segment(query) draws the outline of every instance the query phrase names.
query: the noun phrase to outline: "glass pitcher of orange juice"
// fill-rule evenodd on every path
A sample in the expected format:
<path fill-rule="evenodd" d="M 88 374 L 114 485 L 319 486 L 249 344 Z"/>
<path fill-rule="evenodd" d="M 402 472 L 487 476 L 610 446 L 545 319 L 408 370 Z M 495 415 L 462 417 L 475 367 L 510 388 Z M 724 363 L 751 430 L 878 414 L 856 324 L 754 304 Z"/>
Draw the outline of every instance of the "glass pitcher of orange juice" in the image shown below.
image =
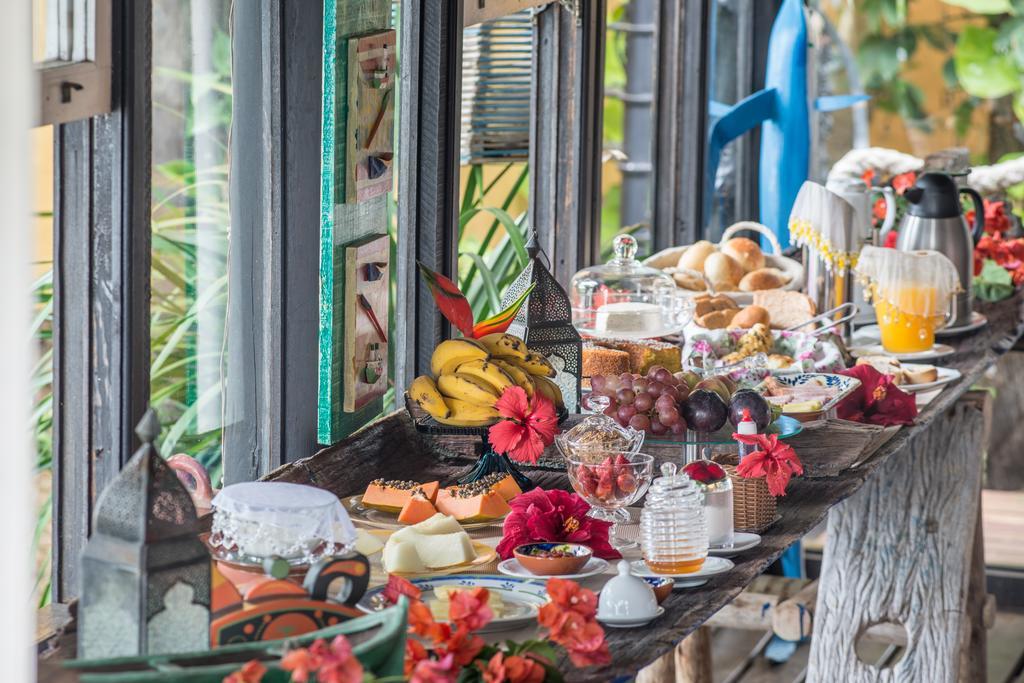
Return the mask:
<path fill-rule="evenodd" d="M 856 272 L 865 282 L 865 290 L 874 305 L 884 350 L 890 353 L 916 353 L 930 350 L 935 342 L 935 331 L 945 326 L 950 319 L 953 295 L 961 288 L 955 267 L 947 257 L 935 251 L 903 252 L 888 248 L 864 247 L 859 257 Z"/>

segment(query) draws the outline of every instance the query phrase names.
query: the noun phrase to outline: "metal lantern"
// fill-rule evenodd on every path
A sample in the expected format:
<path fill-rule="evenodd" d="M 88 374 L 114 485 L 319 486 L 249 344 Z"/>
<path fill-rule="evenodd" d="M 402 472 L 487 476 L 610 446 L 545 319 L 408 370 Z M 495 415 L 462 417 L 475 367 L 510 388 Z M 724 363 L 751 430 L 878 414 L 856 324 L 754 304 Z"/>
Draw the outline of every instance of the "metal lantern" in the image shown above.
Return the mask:
<path fill-rule="evenodd" d="M 571 305 L 567 293 L 540 259 L 541 251 L 534 232 L 526 246 L 530 259 L 525 269 L 509 287 L 504 302 L 505 307 L 514 301 L 534 282 L 535 286 L 508 329 L 508 333 L 522 338 L 532 350 L 541 353 L 548 358 L 557 371 L 554 381 L 561 389 L 565 406 L 570 413 L 579 412 L 582 369 L 582 338 L 572 323 Z"/>
<path fill-rule="evenodd" d="M 135 430 L 143 444 L 97 501 L 92 535 L 82 556 L 82 587 L 79 605 L 78 657 L 91 659 L 204 650 L 209 648 L 211 559 L 205 545 L 198 539 L 197 518 L 192 500 L 174 472 L 152 447 L 160 427 L 154 412 L 149 409 Z"/>

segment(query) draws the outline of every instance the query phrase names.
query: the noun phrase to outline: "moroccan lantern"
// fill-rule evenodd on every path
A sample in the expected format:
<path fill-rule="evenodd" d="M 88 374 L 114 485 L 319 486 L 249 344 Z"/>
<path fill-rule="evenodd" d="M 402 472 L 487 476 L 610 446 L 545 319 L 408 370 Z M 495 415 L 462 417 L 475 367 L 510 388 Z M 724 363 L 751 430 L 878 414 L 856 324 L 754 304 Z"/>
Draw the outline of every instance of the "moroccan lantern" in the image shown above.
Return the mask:
<path fill-rule="evenodd" d="M 104 490 L 97 501 L 92 534 L 83 553 L 81 596 L 79 602 L 78 657 L 88 659 L 198 651 L 209 648 L 211 560 L 207 547 L 198 539 L 197 518 L 193 502 L 173 471 L 152 446 L 160 428 L 156 415 L 149 409 L 135 430 L 142 444 L 111 484 Z"/>
<path fill-rule="evenodd" d="M 533 282 L 535 286 L 508 329 L 508 333 L 522 338 L 531 349 L 546 356 L 558 373 L 553 380 L 561 390 L 566 409 L 571 413 L 578 412 L 581 388 L 582 364 L 582 341 L 579 333 L 573 325 L 571 305 L 567 293 L 540 259 L 541 251 L 533 232 L 526 247 L 530 260 L 522 272 L 507 290 L 503 303 L 504 307 L 518 299 Z"/>

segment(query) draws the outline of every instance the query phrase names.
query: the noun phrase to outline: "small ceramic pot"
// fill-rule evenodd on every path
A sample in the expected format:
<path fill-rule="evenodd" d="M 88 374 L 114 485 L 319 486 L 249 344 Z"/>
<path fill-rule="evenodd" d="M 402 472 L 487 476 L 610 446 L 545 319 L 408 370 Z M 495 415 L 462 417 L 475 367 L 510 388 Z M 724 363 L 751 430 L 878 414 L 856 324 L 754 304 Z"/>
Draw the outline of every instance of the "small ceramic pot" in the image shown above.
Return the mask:
<path fill-rule="evenodd" d="M 617 566 L 618 575 L 609 580 L 600 592 L 597 616 L 599 620 L 630 620 L 653 619 L 658 613 L 658 601 L 652 588 L 647 582 L 631 573 L 629 561 L 621 560 Z"/>
<path fill-rule="evenodd" d="M 519 546 L 513 550 L 515 557 L 523 568 L 535 575 L 548 576 L 558 576 L 578 573 L 585 566 L 592 556 L 592 551 L 589 547 L 578 544 L 550 542 L 539 542 Z M 547 557 L 539 556 L 533 553 L 559 551 L 564 556 L 558 557 Z"/>
<path fill-rule="evenodd" d="M 672 593 L 675 583 L 674 579 L 669 577 L 643 577 L 653 591 L 659 605 Z"/>

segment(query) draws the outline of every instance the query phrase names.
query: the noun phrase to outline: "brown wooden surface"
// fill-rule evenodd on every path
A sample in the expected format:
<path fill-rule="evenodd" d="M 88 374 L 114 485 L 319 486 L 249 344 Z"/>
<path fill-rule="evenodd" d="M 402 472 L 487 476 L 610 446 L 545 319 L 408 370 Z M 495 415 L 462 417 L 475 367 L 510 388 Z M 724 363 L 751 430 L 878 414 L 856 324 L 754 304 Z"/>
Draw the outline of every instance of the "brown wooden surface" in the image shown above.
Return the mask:
<path fill-rule="evenodd" d="M 959 352 L 941 361 L 942 365 L 959 369 L 964 377 L 952 384 L 923 410 L 914 426 L 902 429 L 873 454 L 864 453 L 851 460 L 861 464 L 824 479 L 795 478 L 778 506 L 782 518 L 764 533 L 761 545 L 734 558 L 735 570 L 713 578 L 699 589 L 677 590 L 665 601 L 666 615 L 641 631 L 608 631 L 608 641 L 615 661 L 609 667 L 576 670 L 567 662 L 561 663 L 571 681 L 607 681 L 635 675 L 640 669 L 673 650 L 679 642 L 742 591 L 790 546 L 824 519 L 830 508 L 855 493 L 883 462 L 906 453 L 909 446 L 927 432 L 934 421 L 942 417 L 998 357 L 1013 347 L 1022 332 L 1022 296 L 1018 295 L 1007 301 L 979 306 L 990 322 L 978 332 L 950 341 Z M 345 441 L 271 473 L 268 478 L 316 485 L 343 496 L 362 492 L 369 481 L 378 477 L 450 480 L 473 464 L 472 457 L 438 457 L 431 443 L 415 431 L 410 417 L 401 410 L 362 430 Z M 564 473 L 526 470 L 539 486 L 570 488 Z M 656 452 L 657 456 L 670 457 L 672 452 Z"/>

